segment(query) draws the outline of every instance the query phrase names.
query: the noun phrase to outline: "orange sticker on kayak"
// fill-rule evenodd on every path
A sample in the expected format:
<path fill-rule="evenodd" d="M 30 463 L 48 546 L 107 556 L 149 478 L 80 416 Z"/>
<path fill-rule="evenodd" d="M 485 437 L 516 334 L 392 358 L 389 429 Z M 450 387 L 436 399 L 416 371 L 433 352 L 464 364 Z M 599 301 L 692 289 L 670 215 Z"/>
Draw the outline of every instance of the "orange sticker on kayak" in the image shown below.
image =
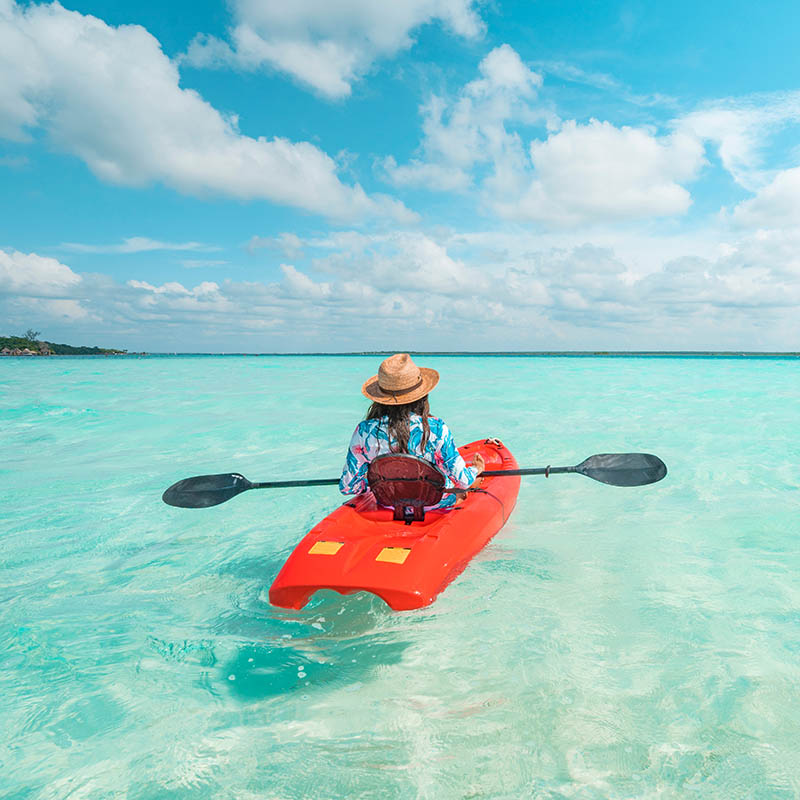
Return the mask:
<path fill-rule="evenodd" d="M 380 561 L 399 564 L 403 564 L 407 558 L 411 548 L 397 547 L 385 547 L 379 553 L 375 560 Z"/>
<path fill-rule="evenodd" d="M 326 541 L 318 540 L 310 549 L 308 554 L 335 555 L 343 545 L 343 542 L 333 541 Z"/>

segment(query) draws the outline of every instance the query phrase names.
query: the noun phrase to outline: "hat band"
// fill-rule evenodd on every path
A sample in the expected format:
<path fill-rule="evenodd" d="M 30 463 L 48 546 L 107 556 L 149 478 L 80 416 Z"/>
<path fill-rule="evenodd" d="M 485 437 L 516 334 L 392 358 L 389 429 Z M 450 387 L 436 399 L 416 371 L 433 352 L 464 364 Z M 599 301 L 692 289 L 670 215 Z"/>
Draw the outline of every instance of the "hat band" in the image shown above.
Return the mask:
<path fill-rule="evenodd" d="M 400 389 L 387 389 L 380 385 L 380 381 L 378 381 L 378 386 L 381 392 L 385 394 L 392 395 L 402 395 L 414 391 L 423 385 L 423 379 L 424 378 L 420 377 L 419 381 L 411 387 Z"/>

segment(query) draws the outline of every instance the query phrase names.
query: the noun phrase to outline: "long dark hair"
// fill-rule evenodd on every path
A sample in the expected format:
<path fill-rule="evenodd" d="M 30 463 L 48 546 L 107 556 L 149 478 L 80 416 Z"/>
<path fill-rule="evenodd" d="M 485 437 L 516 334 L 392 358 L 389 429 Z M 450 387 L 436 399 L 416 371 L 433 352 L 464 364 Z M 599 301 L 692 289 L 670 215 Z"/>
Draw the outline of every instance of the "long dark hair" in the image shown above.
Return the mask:
<path fill-rule="evenodd" d="M 366 415 L 366 420 L 388 418 L 388 433 L 390 441 L 396 439 L 397 444 L 393 448 L 393 452 L 404 453 L 409 453 L 408 447 L 410 432 L 410 417 L 414 414 L 421 416 L 423 430 L 421 444 L 423 451 L 430 435 L 429 420 L 429 405 L 428 396 L 426 395 L 415 402 L 401 405 L 388 405 L 377 402 L 373 402 Z"/>

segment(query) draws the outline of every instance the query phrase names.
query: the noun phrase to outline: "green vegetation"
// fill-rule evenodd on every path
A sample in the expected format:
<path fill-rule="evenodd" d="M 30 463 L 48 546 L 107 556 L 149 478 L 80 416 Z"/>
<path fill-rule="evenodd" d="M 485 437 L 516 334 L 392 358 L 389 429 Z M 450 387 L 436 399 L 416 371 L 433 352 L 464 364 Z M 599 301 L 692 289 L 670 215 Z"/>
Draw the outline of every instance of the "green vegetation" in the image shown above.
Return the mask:
<path fill-rule="evenodd" d="M 80 346 L 77 347 L 64 344 L 50 343 L 46 343 L 53 354 L 60 355 L 103 355 L 126 354 L 127 350 Z"/>
<path fill-rule="evenodd" d="M 23 336 L 0 337 L 0 350 L 7 348 L 12 351 L 16 349 L 22 350 L 26 348 L 39 355 L 49 354 L 60 355 L 115 355 L 126 354 L 128 351 L 106 348 L 77 346 L 47 342 L 38 340 L 39 332 L 30 328 Z"/>

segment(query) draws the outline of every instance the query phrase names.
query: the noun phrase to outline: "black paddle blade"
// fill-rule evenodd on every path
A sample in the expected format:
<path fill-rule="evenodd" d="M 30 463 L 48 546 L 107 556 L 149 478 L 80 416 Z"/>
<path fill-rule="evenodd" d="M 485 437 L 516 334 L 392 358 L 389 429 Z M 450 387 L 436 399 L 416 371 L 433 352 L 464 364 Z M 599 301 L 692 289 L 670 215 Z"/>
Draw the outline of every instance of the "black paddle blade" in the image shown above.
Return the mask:
<path fill-rule="evenodd" d="M 600 454 L 591 456 L 576 467 L 575 471 L 593 479 L 609 485 L 630 487 L 654 483 L 663 479 L 667 473 L 667 468 L 663 461 L 655 455 L 640 453 L 623 453 L 621 454 Z"/>
<path fill-rule="evenodd" d="M 252 483 L 240 474 L 228 474 L 208 475 L 188 478 L 178 481 L 167 489 L 162 496 L 164 502 L 172 506 L 184 508 L 205 508 L 220 504 L 228 500 L 242 492 L 252 488 Z"/>

